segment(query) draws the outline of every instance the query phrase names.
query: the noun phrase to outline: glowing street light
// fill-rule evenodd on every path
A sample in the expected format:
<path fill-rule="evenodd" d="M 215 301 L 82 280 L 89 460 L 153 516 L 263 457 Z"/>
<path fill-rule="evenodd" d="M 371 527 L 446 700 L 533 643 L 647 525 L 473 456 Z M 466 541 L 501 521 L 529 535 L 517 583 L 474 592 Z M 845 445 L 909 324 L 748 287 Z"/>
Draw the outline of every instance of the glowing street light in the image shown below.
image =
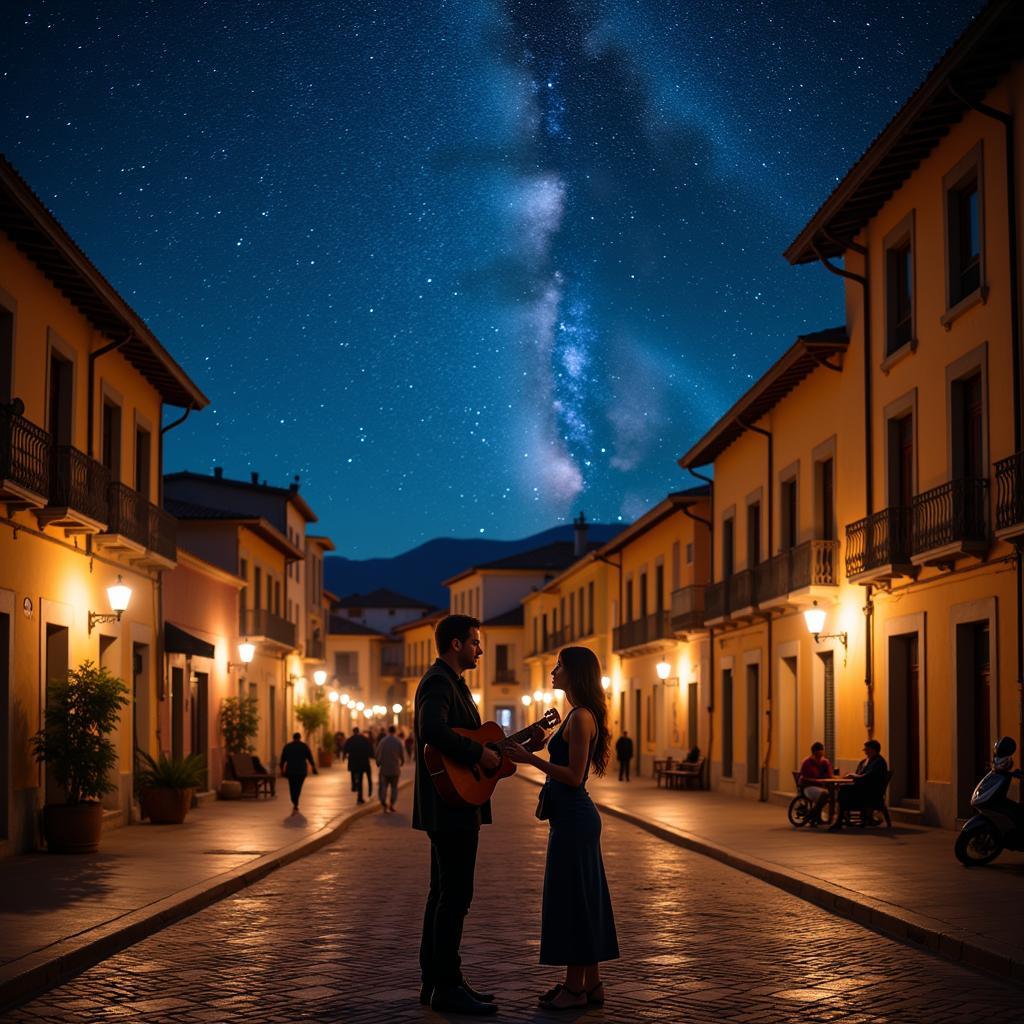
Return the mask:
<path fill-rule="evenodd" d="M 816 645 L 824 639 L 838 639 L 844 648 L 843 661 L 844 668 L 846 666 L 848 645 L 848 635 L 846 631 L 824 635 L 821 631 L 824 627 L 826 616 L 826 611 L 818 606 L 815 600 L 810 608 L 805 609 L 803 614 L 808 631 L 813 637 Z"/>
<path fill-rule="evenodd" d="M 656 671 L 660 680 L 664 680 L 668 679 L 671 673 L 671 666 L 669 662 L 663 658 L 656 666 Z"/>
<path fill-rule="evenodd" d="M 357 701 L 355 705 L 356 711 L 364 711 L 365 707 L 365 703 L 361 701 Z"/>
<path fill-rule="evenodd" d="M 481 703 L 481 695 L 478 693 L 473 693 L 472 698 L 475 704 L 479 706 Z"/>
<path fill-rule="evenodd" d="M 612 682 L 611 677 L 607 675 L 603 675 L 601 678 L 601 682 L 602 688 L 606 690 L 610 689 Z"/>
<path fill-rule="evenodd" d="M 344 705 L 348 706 L 350 702 L 350 696 L 346 693 L 342 693 L 340 696 L 340 700 Z"/>
<path fill-rule="evenodd" d="M 532 696 L 535 703 L 539 703 L 543 701 L 544 697 L 543 691 L 539 690 L 535 690 Z"/>
<path fill-rule="evenodd" d="M 131 587 L 124 583 L 121 575 L 119 573 L 116 583 L 107 588 L 108 601 L 112 610 L 112 613 L 100 613 L 88 612 L 88 632 L 91 633 L 95 625 L 102 623 L 120 622 L 123 612 L 127 609 L 132 593 Z"/>
<path fill-rule="evenodd" d="M 319 687 L 324 686 L 327 680 L 327 672 L 323 669 L 319 669 L 313 672 L 314 683 Z"/>
<path fill-rule="evenodd" d="M 340 700 L 337 691 L 332 690 L 328 692 L 328 698 L 332 703 L 336 703 Z"/>
<path fill-rule="evenodd" d="M 533 702 L 533 698 L 529 695 L 522 695 L 521 700 L 524 706 L 529 707 Z"/>
<path fill-rule="evenodd" d="M 397 702 L 392 705 L 392 712 L 396 715 L 401 713 L 403 709 L 403 705 Z"/>

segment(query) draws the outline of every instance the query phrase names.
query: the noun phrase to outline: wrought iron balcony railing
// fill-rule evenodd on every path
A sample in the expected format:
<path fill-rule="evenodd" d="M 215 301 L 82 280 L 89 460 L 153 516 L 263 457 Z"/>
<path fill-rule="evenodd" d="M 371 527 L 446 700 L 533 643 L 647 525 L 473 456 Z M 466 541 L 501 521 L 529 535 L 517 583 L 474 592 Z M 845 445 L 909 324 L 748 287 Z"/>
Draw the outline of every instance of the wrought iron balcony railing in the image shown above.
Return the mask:
<path fill-rule="evenodd" d="M 705 617 L 705 595 L 706 589 L 704 585 L 693 585 L 675 590 L 672 594 L 671 617 L 671 623 L 673 630 L 678 632 L 695 630 L 703 628 Z"/>
<path fill-rule="evenodd" d="M 68 509 L 98 523 L 106 523 L 108 514 L 108 495 L 109 473 L 103 465 L 71 445 L 56 445 L 52 451 L 49 505 L 59 509 Z"/>
<path fill-rule="evenodd" d="M 705 594 L 705 620 L 716 620 L 724 617 L 728 612 L 727 589 L 726 581 L 718 581 L 708 585 Z"/>
<path fill-rule="evenodd" d="M 51 452 L 51 434 L 24 418 L 22 414 L 25 405 L 18 399 L 9 404 L 0 405 L 0 485 L 7 481 L 19 488 L 41 497 L 48 496 L 50 488 Z"/>
<path fill-rule="evenodd" d="M 617 651 L 664 639 L 672 639 L 673 635 L 670 612 L 662 610 L 616 627 L 613 631 L 613 649 Z"/>
<path fill-rule="evenodd" d="M 115 481 L 108 485 L 108 512 L 106 533 L 119 535 L 144 547 L 149 547 L 149 508 L 148 503 L 142 494 L 123 483 Z"/>
<path fill-rule="evenodd" d="M 177 520 L 163 509 L 149 502 L 148 507 L 148 539 L 147 546 L 149 550 L 173 562 L 177 556 L 176 536 L 177 526 Z"/>
<path fill-rule="evenodd" d="M 243 636 L 252 637 L 264 637 L 269 640 L 291 648 L 296 647 L 296 628 L 295 624 L 265 609 L 243 609 L 240 618 L 240 631 Z"/>
<path fill-rule="evenodd" d="M 892 506 L 848 525 L 846 529 L 846 576 L 854 577 L 888 566 L 905 566 L 910 564 L 912 508 L 904 506 Z"/>
<path fill-rule="evenodd" d="M 1009 457 L 1001 460 L 995 464 L 997 497 L 996 518 L 996 530 L 1009 530 L 1016 526 L 1024 526 L 1024 452 L 1019 452 Z"/>
<path fill-rule="evenodd" d="M 960 478 L 915 496 L 913 500 L 912 554 L 918 555 L 959 544 L 983 545 L 988 537 L 987 495 L 988 491 L 988 479 Z"/>
<path fill-rule="evenodd" d="M 316 636 L 307 638 L 305 654 L 306 658 L 313 659 L 322 660 L 324 656 L 324 640 Z"/>
<path fill-rule="evenodd" d="M 495 683 L 516 683 L 516 673 L 514 669 L 509 668 L 495 669 Z"/>

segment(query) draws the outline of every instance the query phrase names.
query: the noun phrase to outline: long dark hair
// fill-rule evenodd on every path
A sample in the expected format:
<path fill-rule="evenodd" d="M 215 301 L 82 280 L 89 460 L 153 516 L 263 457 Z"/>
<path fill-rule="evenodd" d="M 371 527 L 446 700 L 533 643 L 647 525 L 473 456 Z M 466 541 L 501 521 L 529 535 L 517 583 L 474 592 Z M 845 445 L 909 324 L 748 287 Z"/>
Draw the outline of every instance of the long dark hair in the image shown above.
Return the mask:
<path fill-rule="evenodd" d="M 573 706 L 587 708 L 594 715 L 598 730 L 592 761 L 593 771 L 599 776 L 603 775 L 610 756 L 610 736 L 606 695 L 601 684 L 601 667 L 596 655 L 588 648 L 579 646 L 565 647 L 560 651 L 559 658 L 565 671 L 566 679 L 565 689 Z"/>

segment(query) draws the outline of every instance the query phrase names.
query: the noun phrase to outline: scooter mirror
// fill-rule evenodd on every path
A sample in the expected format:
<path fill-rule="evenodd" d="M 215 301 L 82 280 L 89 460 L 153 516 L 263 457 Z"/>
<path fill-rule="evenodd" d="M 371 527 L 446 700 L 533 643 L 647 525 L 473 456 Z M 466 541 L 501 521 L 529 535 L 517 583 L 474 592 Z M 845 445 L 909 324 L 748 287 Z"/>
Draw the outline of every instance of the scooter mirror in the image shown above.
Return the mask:
<path fill-rule="evenodd" d="M 1012 737 L 1004 736 L 994 746 L 994 756 L 997 758 L 1004 758 L 1012 756 L 1015 752 L 1017 748 L 1016 742 Z"/>

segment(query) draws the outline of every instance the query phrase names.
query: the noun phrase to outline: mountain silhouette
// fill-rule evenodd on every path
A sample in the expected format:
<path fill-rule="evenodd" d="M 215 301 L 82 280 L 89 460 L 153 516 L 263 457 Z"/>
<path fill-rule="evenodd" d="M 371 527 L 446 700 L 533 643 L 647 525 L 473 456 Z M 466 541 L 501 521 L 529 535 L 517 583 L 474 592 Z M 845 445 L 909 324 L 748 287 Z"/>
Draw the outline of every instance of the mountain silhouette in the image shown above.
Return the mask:
<path fill-rule="evenodd" d="M 573 525 L 564 524 L 522 539 L 507 541 L 478 538 L 436 538 L 394 557 L 354 560 L 339 556 L 326 556 L 324 564 L 324 579 L 326 588 L 338 596 L 386 588 L 440 607 L 448 607 L 448 589 L 440 585 L 442 581 L 471 566 L 495 560 L 560 541 L 573 541 Z M 621 531 L 627 524 L 601 524 L 589 523 L 587 541 L 607 541 Z"/>

